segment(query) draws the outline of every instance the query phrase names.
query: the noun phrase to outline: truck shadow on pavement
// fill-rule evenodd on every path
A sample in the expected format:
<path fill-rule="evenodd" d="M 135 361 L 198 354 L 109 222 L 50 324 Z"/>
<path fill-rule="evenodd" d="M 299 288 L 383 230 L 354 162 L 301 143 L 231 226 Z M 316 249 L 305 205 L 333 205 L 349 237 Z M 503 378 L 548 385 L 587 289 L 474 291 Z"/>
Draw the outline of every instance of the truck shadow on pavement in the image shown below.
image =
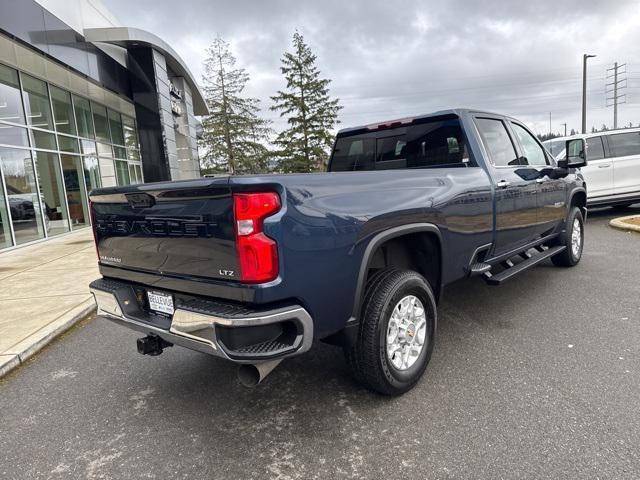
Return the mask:
<path fill-rule="evenodd" d="M 317 432 L 335 429 L 335 422 L 327 422 L 322 419 L 374 415 L 376 411 L 391 408 L 396 404 L 409 404 L 418 396 L 432 391 L 434 378 L 442 380 L 447 373 L 445 366 L 455 364 L 452 357 L 469 356 L 465 348 L 475 343 L 478 335 L 489 337 L 496 331 L 517 328 L 521 319 L 514 315 L 524 294 L 535 295 L 551 288 L 546 274 L 540 271 L 525 274 L 522 278 L 498 288 L 486 286 L 480 279 L 463 280 L 448 287 L 441 305 L 436 345 L 432 360 L 424 377 L 412 391 L 400 398 L 390 398 L 373 393 L 361 387 L 352 379 L 345 363 L 341 349 L 318 342 L 309 353 L 283 361 L 258 387 L 246 388 L 237 383 L 235 365 L 206 355 L 170 349 L 159 358 L 149 361 L 162 361 L 165 365 L 146 378 L 157 392 L 151 408 L 176 416 L 195 415 L 199 417 L 198 422 L 208 422 L 199 415 L 213 415 L 215 427 L 229 430 L 244 429 L 254 432 L 263 429 L 277 428 L 297 417 L 308 417 L 306 429 L 311 418 L 319 417 L 312 429 Z"/>

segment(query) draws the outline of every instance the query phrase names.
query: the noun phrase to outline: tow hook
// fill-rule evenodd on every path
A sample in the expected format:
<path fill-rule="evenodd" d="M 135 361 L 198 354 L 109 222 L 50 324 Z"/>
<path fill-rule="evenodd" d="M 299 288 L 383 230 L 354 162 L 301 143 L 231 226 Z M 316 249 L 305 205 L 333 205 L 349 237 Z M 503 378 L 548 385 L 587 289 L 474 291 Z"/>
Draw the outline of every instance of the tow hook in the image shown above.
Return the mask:
<path fill-rule="evenodd" d="M 162 353 L 164 348 L 171 347 L 174 345 L 166 341 L 160 337 L 153 335 L 149 335 L 142 338 L 137 339 L 137 350 L 139 354 L 145 355 L 156 356 Z"/>

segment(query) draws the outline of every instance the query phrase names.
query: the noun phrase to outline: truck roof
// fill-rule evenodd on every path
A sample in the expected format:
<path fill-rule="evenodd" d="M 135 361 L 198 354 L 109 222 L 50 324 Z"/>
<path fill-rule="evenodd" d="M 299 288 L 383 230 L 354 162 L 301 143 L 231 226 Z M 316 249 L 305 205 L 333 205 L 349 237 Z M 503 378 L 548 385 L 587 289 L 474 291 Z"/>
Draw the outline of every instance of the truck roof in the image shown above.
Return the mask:
<path fill-rule="evenodd" d="M 485 114 L 503 117 L 504 118 L 511 118 L 511 117 L 493 112 L 485 111 L 477 109 L 463 108 L 452 108 L 429 113 L 410 116 L 388 120 L 373 122 L 369 124 L 356 126 L 338 130 L 337 136 L 341 136 L 359 131 L 371 129 L 382 125 L 391 126 L 396 126 L 407 125 L 415 122 L 421 120 L 440 117 L 459 117 L 471 114 Z"/>

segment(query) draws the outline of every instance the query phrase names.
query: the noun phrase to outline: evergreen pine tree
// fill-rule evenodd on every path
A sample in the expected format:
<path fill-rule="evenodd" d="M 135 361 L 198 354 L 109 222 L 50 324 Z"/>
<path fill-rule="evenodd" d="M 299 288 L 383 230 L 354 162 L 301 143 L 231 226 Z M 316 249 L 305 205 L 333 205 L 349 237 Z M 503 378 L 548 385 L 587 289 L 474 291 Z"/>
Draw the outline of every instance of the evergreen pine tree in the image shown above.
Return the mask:
<path fill-rule="evenodd" d="M 236 67 L 236 60 L 230 50 L 228 43 L 218 37 L 207 50 L 207 57 L 204 64 L 203 88 L 210 114 L 203 119 L 203 138 L 199 141 L 203 151 L 202 162 L 204 167 L 210 171 L 227 172 L 232 174 L 245 173 L 262 173 L 267 171 L 269 154 L 266 144 L 271 133 L 270 122 L 259 117 L 260 103 L 258 99 L 243 96 L 243 92 L 250 78 L 245 69 Z"/>
<path fill-rule="evenodd" d="M 338 99 L 330 98 L 328 86 L 331 80 L 321 78 L 319 69 L 316 65 L 316 56 L 305 42 L 303 36 L 296 31 L 293 36 L 293 52 L 285 52 L 281 62 L 281 71 L 286 81 L 286 88 L 271 98 L 275 104 L 270 109 L 280 112 L 280 117 L 286 117 L 289 128 L 280 133 L 275 142 L 278 149 L 278 170 L 285 172 L 307 172 L 322 169 L 326 164 L 329 149 L 333 141 L 333 135 L 331 131 L 337 124 L 337 114 L 341 107 Z"/>

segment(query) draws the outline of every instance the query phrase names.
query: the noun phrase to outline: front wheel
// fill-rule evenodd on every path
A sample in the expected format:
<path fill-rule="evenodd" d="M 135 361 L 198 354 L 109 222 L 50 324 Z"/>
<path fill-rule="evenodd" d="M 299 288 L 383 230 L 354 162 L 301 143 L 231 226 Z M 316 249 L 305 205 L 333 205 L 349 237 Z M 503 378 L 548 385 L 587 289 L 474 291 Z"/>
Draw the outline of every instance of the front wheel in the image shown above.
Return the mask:
<path fill-rule="evenodd" d="M 427 281 L 415 271 L 392 269 L 383 270 L 372 276 L 367 285 L 365 292 L 358 336 L 355 345 L 345 350 L 346 359 L 355 378 L 369 388 L 377 392 L 388 395 L 399 395 L 411 389 L 422 376 L 430 359 L 434 344 L 437 317 L 435 298 Z"/>
<path fill-rule="evenodd" d="M 583 252 L 584 236 L 584 223 L 582 213 L 578 207 L 573 207 L 569 213 L 567 220 L 566 229 L 561 236 L 558 244 L 567 247 L 563 251 L 551 258 L 552 262 L 557 266 L 568 267 L 575 266 L 580 260 Z"/>

